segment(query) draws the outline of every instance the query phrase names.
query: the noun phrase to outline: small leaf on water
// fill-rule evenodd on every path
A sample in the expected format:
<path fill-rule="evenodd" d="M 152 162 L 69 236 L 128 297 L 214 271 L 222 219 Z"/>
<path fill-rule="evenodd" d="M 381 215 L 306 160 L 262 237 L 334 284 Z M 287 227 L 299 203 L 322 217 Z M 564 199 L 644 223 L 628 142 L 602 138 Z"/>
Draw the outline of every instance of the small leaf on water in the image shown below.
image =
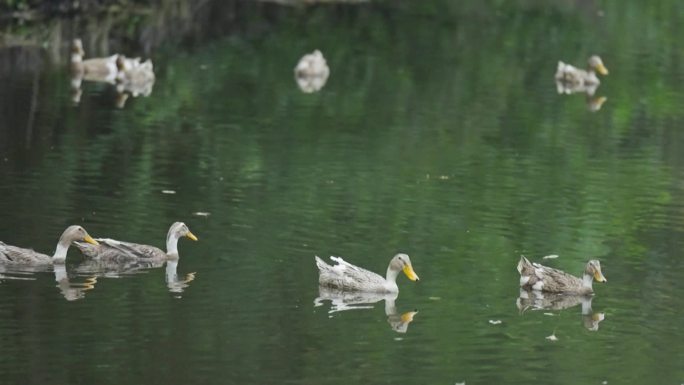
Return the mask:
<path fill-rule="evenodd" d="M 543 257 L 542 259 L 554 259 L 559 258 L 559 256 L 554 254 L 552 255 L 548 255 Z"/>
<path fill-rule="evenodd" d="M 174 190 L 162 190 L 161 193 L 166 194 L 176 194 L 176 191 Z"/>

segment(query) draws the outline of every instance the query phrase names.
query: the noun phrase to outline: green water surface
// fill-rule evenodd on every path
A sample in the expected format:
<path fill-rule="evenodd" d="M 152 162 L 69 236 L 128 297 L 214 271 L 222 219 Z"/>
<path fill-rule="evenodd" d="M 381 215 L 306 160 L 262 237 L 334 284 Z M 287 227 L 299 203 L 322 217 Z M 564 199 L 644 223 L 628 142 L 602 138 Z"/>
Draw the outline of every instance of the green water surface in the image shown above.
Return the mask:
<path fill-rule="evenodd" d="M 177 277 L 168 280 L 166 266 L 132 272 L 88 270 L 77 250 L 71 248 L 66 268 L 69 282 L 56 282 L 53 271 L 1 271 L 0 286 L 0 383 L 126 384 L 684 384 L 684 69 L 684 3 L 677 1 L 488 1 L 381 2 L 294 7 L 238 1 L 202 11 L 181 28 L 168 28 L 166 40 L 144 29 L 153 23 L 140 15 L 131 28 L 116 27 L 106 33 L 119 34 L 108 50 L 125 50 L 154 59 L 156 79 L 151 96 L 129 98 L 123 108 L 115 107 L 116 93 L 108 84 L 84 83 L 80 103 L 73 104 L 66 55 L 70 34 L 55 48 L 59 61 L 39 50 L 38 59 L 3 60 L 0 96 L 0 241 L 51 253 L 64 227 L 80 223 L 93 235 L 162 246 L 170 223 L 184 220 L 200 241 L 181 240 Z M 387 314 L 383 300 L 360 309 L 341 311 L 327 300 L 315 307 L 319 294 L 314 256 L 338 256 L 382 274 L 396 251 L 408 253 L 421 280 L 415 284 L 400 276 L 396 310 Z M 516 264 L 521 254 L 552 266 L 578 275 L 589 258 L 600 259 L 608 283 L 596 285 L 589 313 L 579 305 L 560 310 L 520 307 Z M 584 94 L 558 95 L 553 79 L 558 59 L 582 66 L 594 52 L 601 55 L 610 72 L 594 94 L 608 98 L 598 111 L 590 111 Z M 298 57 L 317 48 L 325 54 L 331 75 L 319 93 L 301 93 L 292 75 Z M 401 314 L 416 310 L 413 321 L 396 331 Z M 147 48 L 140 42 L 152 34 L 157 40 Z M 70 33 L 92 38 L 75 24 Z"/>

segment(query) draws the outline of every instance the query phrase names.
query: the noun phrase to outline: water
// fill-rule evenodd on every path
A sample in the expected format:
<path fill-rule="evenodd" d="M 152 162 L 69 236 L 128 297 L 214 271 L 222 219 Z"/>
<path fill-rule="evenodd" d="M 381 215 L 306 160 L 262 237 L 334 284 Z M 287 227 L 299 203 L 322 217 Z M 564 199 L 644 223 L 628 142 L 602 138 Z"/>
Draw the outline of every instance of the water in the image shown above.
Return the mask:
<path fill-rule="evenodd" d="M 200 241 L 181 240 L 177 277 L 166 267 L 125 272 L 89 270 L 76 250 L 70 250 L 65 279 L 51 270 L 0 272 L 1 383 L 107 383 L 468 384 L 681 384 L 684 380 L 683 302 L 684 160 L 681 155 L 684 94 L 681 90 L 684 12 L 679 2 L 594 4 L 532 1 L 515 4 L 488 2 L 399 4 L 393 2 L 301 8 L 238 2 L 197 11 L 183 27 L 154 34 L 153 43 L 143 44 L 142 24 L 125 29 L 115 24 L 107 54 L 118 50 L 153 57 L 157 78 L 150 97 L 129 98 L 123 108 L 116 108 L 116 92 L 109 85 L 85 83 L 79 105 L 72 103 L 65 57 L 69 36 L 50 53 L 5 54 L 0 95 L 0 240 L 51 254 L 61 231 L 70 224 L 81 224 L 93 235 L 163 246 L 168 225 L 179 220 L 186 222 Z M 326 300 L 320 307 L 314 256 L 336 255 L 377 272 L 384 272 L 393 253 L 408 252 L 421 279 L 417 285 L 401 277 L 395 311 L 386 311 L 383 298 L 369 308 L 341 311 Z M 581 303 L 563 310 L 519 310 L 516 264 L 521 253 L 535 261 L 556 253 L 546 264 L 579 274 L 589 257 L 600 258 L 608 283 L 596 284 L 590 312 L 583 315 Z M 600 53 L 610 72 L 595 93 L 608 98 L 599 111 L 589 111 L 585 95 L 558 95 L 552 77 L 558 59 L 581 65 L 591 53 Z M 332 71 L 322 91 L 306 95 L 298 89 L 291 72 L 300 55 L 321 48 Z M 400 315 L 418 310 L 410 323 Z M 194 16 L 203 26 L 189 29 Z"/>

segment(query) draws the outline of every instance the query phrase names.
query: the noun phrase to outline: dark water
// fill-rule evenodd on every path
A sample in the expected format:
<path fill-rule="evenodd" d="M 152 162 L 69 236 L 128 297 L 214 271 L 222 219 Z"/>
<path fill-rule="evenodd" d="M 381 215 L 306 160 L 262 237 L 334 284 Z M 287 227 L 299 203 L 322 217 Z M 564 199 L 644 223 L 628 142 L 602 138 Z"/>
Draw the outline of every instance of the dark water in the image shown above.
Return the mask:
<path fill-rule="evenodd" d="M 40 61 L 5 60 L 0 99 L 0 240 L 51 253 L 63 228 L 80 223 L 93 235 L 163 246 L 169 224 L 185 221 L 201 241 L 181 240 L 177 276 L 167 283 L 167 267 L 130 272 L 87 272 L 76 249 L 70 251 L 66 271 L 70 282 L 57 283 L 53 271 L 3 272 L 0 281 L 0 383 L 334 384 L 684 384 L 684 283 L 684 109 L 684 9 L 680 2 L 526 2 L 380 3 L 287 8 L 269 4 L 237 3 L 234 28 L 205 24 L 207 31 L 155 43 L 152 49 L 121 38 L 111 47 L 153 57 L 157 77 L 151 96 L 128 99 L 124 108 L 115 107 L 116 92 L 107 84 L 85 83 L 80 104 L 72 103 L 66 60 Z M 417 285 L 400 276 L 396 310 L 387 315 L 383 301 L 371 308 L 331 312 L 331 303 L 313 306 L 318 293 L 314 256 L 336 255 L 380 273 L 396 251 L 408 252 L 421 279 Z M 536 261 L 556 253 L 546 264 L 579 274 L 589 257 L 600 258 L 608 283 L 597 285 L 590 312 L 579 305 L 562 310 L 519 310 L 516 264 L 521 253 Z M 594 95 L 608 97 L 599 111 L 589 111 L 585 95 L 558 95 L 552 78 L 558 59 L 581 65 L 591 53 L 600 53 L 610 72 Z M 298 89 L 291 72 L 300 55 L 321 48 L 332 70 L 322 91 L 306 95 Z M 394 331 L 402 313 L 418 310 L 403 334 Z M 66 42 L 54 50 L 66 53 Z"/>

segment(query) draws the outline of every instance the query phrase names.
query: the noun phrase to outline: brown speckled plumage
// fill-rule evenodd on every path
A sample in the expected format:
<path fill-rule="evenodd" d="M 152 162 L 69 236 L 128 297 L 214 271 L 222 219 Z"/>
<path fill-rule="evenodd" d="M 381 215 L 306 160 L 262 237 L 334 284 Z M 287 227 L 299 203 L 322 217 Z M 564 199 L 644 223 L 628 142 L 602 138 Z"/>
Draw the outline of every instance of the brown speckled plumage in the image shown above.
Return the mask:
<path fill-rule="evenodd" d="M 517 267 L 520 277 L 520 285 L 523 289 L 530 290 L 535 290 L 558 293 L 589 294 L 593 293 L 592 280 L 605 282 L 605 278 L 602 274 L 599 260 L 590 260 L 585 267 L 583 278 L 579 278 L 571 275 L 560 270 L 541 265 L 537 263 L 532 263 L 522 255 Z"/>

